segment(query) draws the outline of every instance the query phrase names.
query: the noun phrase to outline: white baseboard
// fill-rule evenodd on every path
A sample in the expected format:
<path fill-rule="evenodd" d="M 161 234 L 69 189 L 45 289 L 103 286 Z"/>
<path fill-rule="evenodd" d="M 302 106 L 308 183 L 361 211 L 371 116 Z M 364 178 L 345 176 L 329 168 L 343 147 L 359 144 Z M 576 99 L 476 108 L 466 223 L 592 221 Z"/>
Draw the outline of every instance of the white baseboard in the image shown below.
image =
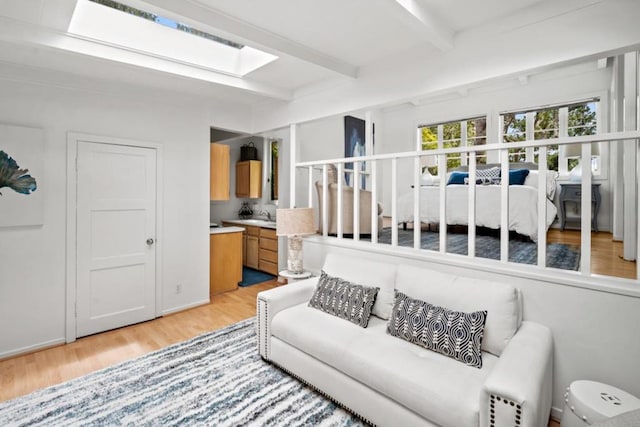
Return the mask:
<path fill-rule="evenodd" d="M 209 304 L 211 300 L 207 299 L 206 300 L 202 300 L 197 302 L 192 303 L 181 306 L 171 308 L 162 311 L 162 316 L 182 311 L 200 306 Z"/>
<path fill-rule="evenodd" d="M 551 411 L 551 418 L 556 421 L 560 422 L 562 418 L 563 410 L 552 406 Z"/>
<path fill-rule="evenodd" d="M 33 352 L 47 348 L 60 345 L 65 344 L 65 337 L 55 339 L 51 340 L 16 349 L 9 350 L 4 352 L 0 352 L 0 359 L 3 359 L 24 354 Z"/>

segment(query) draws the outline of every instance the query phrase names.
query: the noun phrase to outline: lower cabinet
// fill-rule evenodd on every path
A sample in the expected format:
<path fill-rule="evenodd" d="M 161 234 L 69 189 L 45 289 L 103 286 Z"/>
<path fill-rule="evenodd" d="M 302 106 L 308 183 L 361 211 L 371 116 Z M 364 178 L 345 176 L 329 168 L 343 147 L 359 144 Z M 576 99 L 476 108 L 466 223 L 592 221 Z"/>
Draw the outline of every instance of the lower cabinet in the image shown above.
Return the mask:
<path fill-rule="evenodd" d="M 214 295 L 231 290 L 237 289 L 238 283 L 242 281 L 242 232 L 234 232 L 232 233 L 210 234 L 210 295 Z"/>
<path fill-rule="evenodd" d="M 259 226 L 250 226 L 239 223 L 231 223 L 224 221 L 223 226 L 242 226 L 245 230 L 242 236 L 242 265 L 248 267 L 266 272 L 273 275 L 278 275 L 278 238 L 274 229 L 258 227 Z"/>
<path fill-rule="evenodd" d="M 264 228 L 260 228 L 259 260 L 259 269 L 266 272 L 274 275 L 278 275 L 278 242 L 275 230 Z"/>
<path fill-rule="evenodd" d="M 244 265 L 251 268 L 259 269 L 259 254 L 260 228 L 250 226 L 245 228 L 246 244 L 246 252 L 244 260 Z"/>

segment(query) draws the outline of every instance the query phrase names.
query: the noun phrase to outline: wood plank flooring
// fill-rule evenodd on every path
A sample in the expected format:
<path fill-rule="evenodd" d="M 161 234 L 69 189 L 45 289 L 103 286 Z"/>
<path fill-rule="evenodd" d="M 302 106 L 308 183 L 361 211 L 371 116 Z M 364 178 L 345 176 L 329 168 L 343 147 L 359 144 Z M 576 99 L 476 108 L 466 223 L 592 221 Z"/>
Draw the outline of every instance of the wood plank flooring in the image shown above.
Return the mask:
<path fill-rule="evenodd" d="M 190 338 L 212 330 L 218 329 L 255 315 L 256 296 L 258 292 L 278 286 L 277 280 L 263 283 L 214 296 L 210 304 L 142 323 L 82 338 L 73 343 L 52 348 L 0 361 L 0 402 L 24 395 L 41 388 L 60 383 Z M 551 420 L 548 427 L 560 427 L 558 422 Z"/>
<path fill-rule="evenodd" d="M 150 321 L 82 338 L 72 343 L 0 361 L 0 402 L 26 394 L 38 389 L 63 382 L 167 346 L 234 323 L 255 316 L 256 298 L 258 292 L 278 286 L 277 280 L 263 283 L 214 296 L 210 304 L 173 314 Z"/>

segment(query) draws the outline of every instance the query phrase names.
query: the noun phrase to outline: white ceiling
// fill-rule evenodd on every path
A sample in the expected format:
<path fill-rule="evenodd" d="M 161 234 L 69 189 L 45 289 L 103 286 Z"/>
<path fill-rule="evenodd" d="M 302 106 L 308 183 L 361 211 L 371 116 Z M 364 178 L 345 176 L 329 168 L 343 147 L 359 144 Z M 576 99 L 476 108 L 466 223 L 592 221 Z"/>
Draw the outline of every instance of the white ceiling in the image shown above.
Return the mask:
<path fill-rule="evenodd" d="M 477 28 L 511 20 L 527 11 L 545 10 L 546 17 L 578 11 L 586 5 L 609 0 L 383 0 L 188 0 L 118 0 L 132 6 L 168 16 L 194 26 L 275 54 L 280 58 L 240 79 L 189 65 L 172 63 L 170 58 L 155 58 L 126 51 L 118 58 L 118 48 L 93 45 L 88 41 L 75 39 L 63 30 L 70 19 L 76 0 L 0 0 L 0 62 L 25 66 L 32 70 L 51 70 L 72 76 L 180 91 L 252 105 L 274 101 L 291 101 L 315 87 L 322 87 L 323 82 L 356 82 L 364 70 L 387 67 L 389 62 L 407 56 L 407 52 L 426 60 L 445 57 L 455 51 L 457 39 Z M 109 54 L 97 53 L 108 50 Z"/>

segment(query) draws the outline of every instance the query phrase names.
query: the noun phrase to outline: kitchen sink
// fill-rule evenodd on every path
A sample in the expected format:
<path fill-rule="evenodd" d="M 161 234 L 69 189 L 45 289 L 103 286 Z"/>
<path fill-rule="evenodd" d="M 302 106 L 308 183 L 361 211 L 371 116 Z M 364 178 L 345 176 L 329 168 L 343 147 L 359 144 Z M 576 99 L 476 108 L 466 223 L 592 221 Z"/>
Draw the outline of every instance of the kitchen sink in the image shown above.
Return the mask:
<path fill-rule="evenodd" d="M 248 225 L 254 225 L 256 226 L 275 229 L 276 227 L 276 222 L 274 221 L 270 221 L 259 219 L 240 219 L 236 220 L 225 220 L 225 222 Z"/>

